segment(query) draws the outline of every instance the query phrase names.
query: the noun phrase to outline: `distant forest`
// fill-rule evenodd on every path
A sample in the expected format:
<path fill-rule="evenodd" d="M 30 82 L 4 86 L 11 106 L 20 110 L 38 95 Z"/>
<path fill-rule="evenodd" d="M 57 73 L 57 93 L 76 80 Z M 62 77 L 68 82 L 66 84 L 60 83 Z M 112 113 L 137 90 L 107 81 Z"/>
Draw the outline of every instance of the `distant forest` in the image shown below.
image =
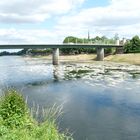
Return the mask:
<path fill-rule="evenodd" d="M 0 56 L 4 56 L 13 55 L 22 55 L 26 54 L 27 49 L 24 49 L 18 52 L 8 52 L 6 51 L 0 52 Z"/>

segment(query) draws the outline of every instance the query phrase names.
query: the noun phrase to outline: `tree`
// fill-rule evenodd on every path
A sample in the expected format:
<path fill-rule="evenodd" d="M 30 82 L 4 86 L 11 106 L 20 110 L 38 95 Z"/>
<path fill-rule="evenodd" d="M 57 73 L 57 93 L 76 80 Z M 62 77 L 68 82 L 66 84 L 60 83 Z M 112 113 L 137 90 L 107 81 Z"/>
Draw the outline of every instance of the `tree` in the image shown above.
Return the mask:
<path fill-rule="evenodd" d="M 124 48 L 124 52 L 127 53 L 136 53 L 140 52 L 140 40 L 139 36 L 135 35 L 137 36 L 135 36 L 125 44 Z"/>
<path fill-rule="evenodd" d="M 114 37 L 114 40 L 119 40 L 119 34 L 117 32 Z"/>
<path fill-rule="evenodd" d="M 65 38 L 63 42 L 64 43 L 82 43 L 80 44 L 84 43 L 87 44 L 92 42 L 94 44 L 115 44 L 115 40 L 114 39 L 110 39 L 105 36 L 99 37 L 100 36 L 95 36 L 97 37 L 88 39 L 86 38 L 79 38 L 71 36 L 69 36 Z M 95 53 L 96 51 L 96 49 L 94 48 L 64 48 L 60 49 L 62 54 L 79 54 L 84 52 L 85 53 Z M 107 48 L 106 47 L 105 52 L 110 54 L 111 52 L 111 54 L 114 53 L 114 49 Z"/>

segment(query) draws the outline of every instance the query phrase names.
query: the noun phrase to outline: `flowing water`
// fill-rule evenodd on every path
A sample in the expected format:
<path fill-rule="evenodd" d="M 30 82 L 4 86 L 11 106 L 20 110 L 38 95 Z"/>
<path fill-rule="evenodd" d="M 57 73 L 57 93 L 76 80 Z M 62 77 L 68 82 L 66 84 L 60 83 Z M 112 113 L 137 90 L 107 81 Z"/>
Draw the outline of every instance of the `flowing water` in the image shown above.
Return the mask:
<path fill-rule="evenodd" d="M 0 92 L 9 87 L 13 87 L 21 91 L 26 98 L 28 98 L 28 103 L 30 107 L 34 105 L 38 105 L 39 109 L 53 106 L 54 104 L 58 105 L 63 105 L 63 114 L 59 122 L 59 126 L 62 131 L 68 129 L 70 133 L 72 133 L 75 140 L 140 140 L 140 66 L 124 64 L 104 62 L 80 63 L 63 63 L 58 66 L 53 66 L 50 61 L 44 59 L 36 58 L 10 56 L 8 57 L 0 57 Z"/>

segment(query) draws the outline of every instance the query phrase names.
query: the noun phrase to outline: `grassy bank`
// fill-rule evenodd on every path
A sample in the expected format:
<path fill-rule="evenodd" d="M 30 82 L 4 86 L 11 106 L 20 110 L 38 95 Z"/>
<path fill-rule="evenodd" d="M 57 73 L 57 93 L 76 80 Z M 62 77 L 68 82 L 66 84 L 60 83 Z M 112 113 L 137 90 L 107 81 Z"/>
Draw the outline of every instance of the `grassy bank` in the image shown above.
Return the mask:
<path fill-rule="evenodd" d="M 80 62 L 84 62 L 85 60 L 85 62 L 93 60 L 92 61 L 95 59 L 96 59 L 96 54 L 79 54 L 77 55 L 60 55 L 59 58 L 60 58 L 60 62 L 73 62 L 77 61 Z M 37 58 L 46 59 L 51 61 L 52 59 L 52 55 L 47 55 L 49 56 L 34 56 L 30 58 Z M 29 57 L 25 58 L 28 59 L 28 58 Z"/>
<path fill-rule="evenodd" d="M 104 58 L 105 61 L 118 62 L 124 62 L 132 64 L 140 65 L 140 53 L 132 54 L 132 53 L 130 54 L 122 54 L 110 55 Z M 64 55 L 60 56 L 60 62 L 93 62 L 96 58 L 96 54 L 80 54 L 78 55 Z M 48 56 L 35 56 L 35 58 L 40 58 L 45 59 L 52 60 L 52 56 L 50 55 Z"/>
<path fill-rule="evenodd" d="M 132 64 L 140 65 L 140 53 L 137 53 L 133 54 L 119 54 L 107 56 L 104 60 L 106 61 L 119 62 L 126 62 Z"/>
<path fill-rule="evenodd" d="M 26 104 L 22 96 L 14 90 L 9 90 L 11 91 L 7 91 L 4 96 L 1 97 L 0 104 L 0 140 L 72 140 L 72 138 L 67 136 L 63 133 L 58 132 L 58 128 L 55 121 L 55 118 L 47 119 L 42 123 L 38 123 L 37 121 L 32 118 L 29 112 Z M 51 118 L 47 116 L 46 116 L 46 118 Z"/>

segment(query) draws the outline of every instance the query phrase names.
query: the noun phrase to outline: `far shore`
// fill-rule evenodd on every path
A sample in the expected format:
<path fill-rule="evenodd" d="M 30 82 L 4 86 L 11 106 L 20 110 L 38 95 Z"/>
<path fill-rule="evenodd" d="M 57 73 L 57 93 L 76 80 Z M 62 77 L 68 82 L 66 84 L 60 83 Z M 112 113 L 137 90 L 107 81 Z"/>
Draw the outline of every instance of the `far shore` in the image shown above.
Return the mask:
<path fill-rule="evenodd" d="M 110 55 L 104 58 L 106 59 L 103 60 L 107 61 L 118 62 L 125 62 L 130 64 L 139 65 L 140 65 L 140 53 L 134 53 L 136 54 L 132 53 L 134 54 L 122 54 Z"/>
<path fill-rule="evenodd" d="M 123 62 L 131 64 L 140 65 L 140 53 L 135 53 L 137 54 L 131 53 L 133 54 L 119 54 L 106 56 L 104 59 L 104 61 L 117 62 Z M 60 62 L 73 62 L 77 61 L 78 62 L 91 62 L 96 60 L 96 54 L 80 54 L 78 55 L 60 55 Z M 52 56 L 50 55 L 46 56 L 33 56 L 37 58 L 42 58 L 51 60 L 52 58 Z"/>

